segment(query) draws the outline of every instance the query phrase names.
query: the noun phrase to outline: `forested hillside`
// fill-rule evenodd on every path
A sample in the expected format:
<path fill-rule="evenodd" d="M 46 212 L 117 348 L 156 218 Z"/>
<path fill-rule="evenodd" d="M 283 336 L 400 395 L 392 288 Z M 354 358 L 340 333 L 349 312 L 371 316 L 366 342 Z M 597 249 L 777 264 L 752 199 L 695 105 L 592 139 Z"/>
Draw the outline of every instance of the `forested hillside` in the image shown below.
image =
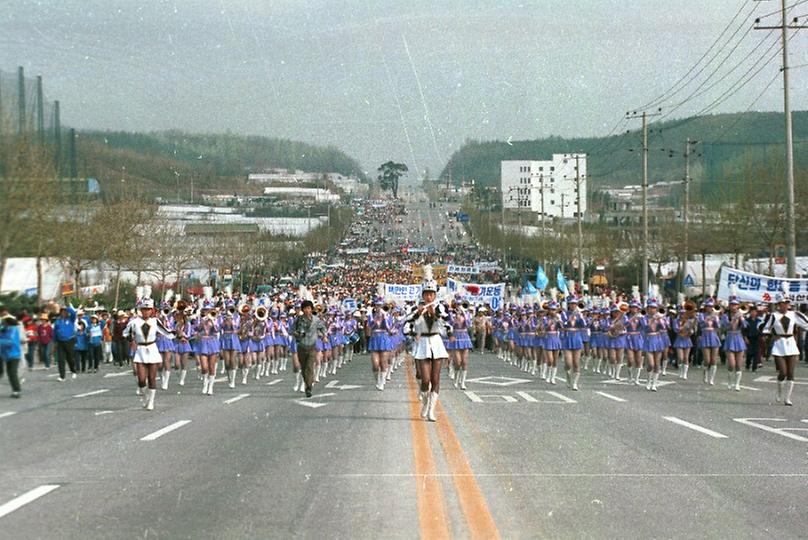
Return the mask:
<path fill-rule="evenodd" d="M 751 112 L 747 113 L 710 115 L 649 125 L 649 182 L 653 182 L 682 179 L 683 173 L 683 155 L 686 138 L 699 141 L 692 161 L 691 174 L 694 179 L 707 181 L 729 175 L 751 161 L 768 162 L 773 166 L 782 160 L 784 135 L 783 114 Z M 547 160 L 554 153 L 582 152 L 588 154 L 588 176 L 593 184 L 619 186 L 640 183 L 642 137 L 638 128 L 627 132 L 622 132 L 608 137 L 567 139 L 559 137 L 522 141 L 469 141 L 452 155 L 440 178 L 444 183 L 450 174 L 454 182 L 473 179 L 479 184 L 498 187 L 500 179 L 500 161 L 524 159 Z M 798 168 L 808 167 L 808 111 L 793 112 L 795 155 Z M 640 122 L 625 124 L 636 128 Z"/>
<path fill-rule="evenodd" d="M 228 134 L 190 134 L 177 131 L 154 133 L 142 133 L 86 131 L 79 135 L 78 152 L 82 175 L 97 177 L 105 190 L 115 190 L 121 184 L 134 184 L 147 193 L 165 197 L 186 199 L 190 194 L 190 179 L 194 178 L 196 190 L 226 191 L 243 183 L 248 171 L 273 167 L 297 169 L 313 172 L 337 172 L 347 175 L 355 174 L 363 177 L 359 163 L 337 148 L 317 146 L 290 140 Z"/>

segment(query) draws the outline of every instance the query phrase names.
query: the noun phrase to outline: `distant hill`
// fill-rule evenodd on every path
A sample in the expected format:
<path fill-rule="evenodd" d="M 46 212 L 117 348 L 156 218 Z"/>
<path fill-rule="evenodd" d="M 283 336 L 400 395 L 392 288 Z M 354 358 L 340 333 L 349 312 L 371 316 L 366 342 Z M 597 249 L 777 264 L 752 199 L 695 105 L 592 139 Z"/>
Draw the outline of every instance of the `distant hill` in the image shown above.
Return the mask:
<path fill-rule="evenodd" d="M 311 172 L 336 172 L 364 177 L 359 162 L 335 147 L 323 147 L 284 139 L 226 134 L 190 134 L 177 131 L 150 133 L 83 131 L 79 137 L 78 151 L 83 175 L 97 177 L 102 184 L 102 188 L 115 189 L 121 181 L 135 184 L 148 194 L 169 197 L 187 197 L 190 178 L 194 178 L 197 190 L 224 190 L 231 189 L 245 180 L 248 170 L 274 167 L 305 170 Z"/>
<path fill-rule="evenodd" d="M 765 160 L 773 164 L 783 159 L 784 121 L 782 113 L 764 112 L 743 113 L 711 115 L 649 124 L 649 182 L 679 180 L 684 176 L 682 155 L 687 137 L 702 142 L 696 149 L 692 160 L 691 175 L 695 181 L 716 179 L 730 174 L 748 160 Z M 500 181 L 500 161 L 525 159 L 548 160 L 553 153 L 583 152 L 588 154 L 588 174 L 592 185 L 622 186 L 641 183 L 641 130 L 633 129 L 627 133 L 619 133 L 609 137 L 567 139 L 556 137 L 524 141 L 512 141 L 512 146 L 503 141 L 469 141 L 453 154 L 439 177 L 443 183 L 450 176 L 454 182 L 475 179 L 477 185 L 498 186 Z M 792 113 L 795 148 L 795 158 L 798 167 L 808 167 L 808 110 Z M 636 127 L 640 121 L 633 121 L 629 126 Z M 671 149 L 676 155 L 671 158 Z"/>

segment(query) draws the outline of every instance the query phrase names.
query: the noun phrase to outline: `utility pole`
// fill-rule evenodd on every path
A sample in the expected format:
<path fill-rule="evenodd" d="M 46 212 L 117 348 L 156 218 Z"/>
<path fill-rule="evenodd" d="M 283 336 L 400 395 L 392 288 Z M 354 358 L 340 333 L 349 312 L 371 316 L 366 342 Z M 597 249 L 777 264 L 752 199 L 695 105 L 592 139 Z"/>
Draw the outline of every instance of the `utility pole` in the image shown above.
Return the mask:
<path fill-rule="evenodd" d="M 38 75 L 36 79 L 37 91 L 37 133 L 39 144 L 44 146 L 44 119 L 43 86 L 42 76 Z"/>
<path fill-rule="evenodd" d="M 69 132 L 69 146 L 70 180 L 72 201 L 75 205 L 76 199 L 76 184 L 78 180 L 78 173 L 76 149 L 76 132 L 74 128 L 71 128 Z"/>
<path fill-rule="evenodd" d="M 18 133 L 21 134 L 25 133 L 26 123 L 26 110 L 25 89 L 24 68 L 21 66 L 18 67 Z"/>
<path fill-rule="evenodd" d="M 786 158 L 786 189 L 787 195 L 786 218 L 787 222 L 786 233 L 787 277 L 796 278 L 796 252 L 794 174 L 792 119 L 790 104 L 788 51 L 788 29 L 808 29 L 808 25 L 797 25 L 798 19 L 794 18 L 790 26 L 787 21 L 786 0 L 781 0 L 781 24 L 776 26 L 759 26 L 760 19 L 756 19 L 754 29 L 759 30 L 772 30 L 777 29 L 781 31 L 782 51 L 783 64 L 781 70 L 783 74 L 784 92 L 783 98 L 784 102 Z"/>
<path fill-rule="evenodd" d="M 686 141 L 684 156 L 685 160 L 684 191 L 684 206 L 683 219 L 684 225 L 683 240 L 682 269 L 680 275 L 680 293 L 685 294 L 685 280 L 687 273 L 687 266 L 689 255 L 689 211 L 690 185 L 691 179 L 689 173 L 689 165 L 692 146 L 698 145 L 698 141 L 693 141 L 688 137 Z"/>
<path fill-rule="evenodd" d="M 545 202 L 544 185 L 543 172 L 540 176 L 540 186 L 541 208 L 541 224 L 542 228 L 541 239 L 542 245 L 542 256 L 543 268 L 546 268 L 546 261 L 545 222 L 546 217 L 545 214 Z"/>
<path fill-rule="evenodd" d="M 578 240 L 578 251 L 577 255 L 578 259 L 578 280 L 580 284 L 581 291 L 583 294 L 583 284 L 585 283 L 584 274 L 584 266 L 582 258 L 582 248 L 583 244 L 582 225 L 581 192 L 581 179 L 579 167 L 580 163 L 580 157 L 577 153 L 575 157 L 576 163 L 576 192 L 577 218 Z"/>
<path fill-rule="evenodd" d="M 647 202 L 648 186 L 648 117 L 659 116 L 661 108 L 655 113 L 650 114 L 644 111 L 639 115 L 635 112 L 630 115 L 627 114 L 626 118 L 631 119 L 642 118 L 642 216 L 643 232 L 642 239 L 642 294 L 648 294 L 648 235 L 648 206 Z"/>
<path fill-rule="evenodd" d="M 62 144 L 60 118 L 60 101 L 56 100 L 54 103 L 54 127 L 53 125 L 54 133 L 54 164 L 57 178 L 61 178 L 61 148 Z"/>

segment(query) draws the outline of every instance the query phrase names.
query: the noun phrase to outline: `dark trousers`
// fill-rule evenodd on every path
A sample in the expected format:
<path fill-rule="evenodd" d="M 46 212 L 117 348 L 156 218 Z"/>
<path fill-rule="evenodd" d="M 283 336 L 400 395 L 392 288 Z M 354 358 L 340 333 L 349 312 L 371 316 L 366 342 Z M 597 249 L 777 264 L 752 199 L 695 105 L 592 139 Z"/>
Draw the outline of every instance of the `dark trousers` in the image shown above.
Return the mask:
<path fill-rule="evenodd" d="M 74 359 L 74 355 L 75 339 L 64 341 L 56 341 L 56 354 L 60 378 L 64 379 L 66 374 L 65 364 L 67 363 L 67 365 L 72 373 L 76 373 L 76 369 Z"/>
<path fill-rule="evenodd" d="M 77 370 L 80 367 L 81 372 L 86 372 L 90 358 L 89 351 L 86 349 L 76 349 L 74 352 Z"/>
<path fill-rule="evenodd" d="M 38 343 L 29 343 L 28 348 L 25 355 L 27 365 L 29 369 L 33 369 L 34 365 L 35 355 L 37 348 Z"/>
<path fill-rule="evenodd" d="M 759 350 L 760 352 L 759 340 L 755 339 L 750 339 L 748 343 L 746 354 L 746 369 L 749 370 L 756 371 L 760 364 L 760 359 Z"/>
<path fill-rule="evenodd" d="M 303 376 L 306 390 L 310 390 L 312 388 L 314 377 L 314 369 L 316 362 L 316 358 L 317 352 L 314 346 L 307 347 L 298 345 L 298 358 Z"/>
<path fill-rule="evenodd" d="M 102 344 L 91 344 L 90 347 L 91 369 L 98 370 L 100 364 L 102 360 L 103 356 Z"/>
<path fill-rule="evenodd" d="M 46 368 L 50 368 L 51 360 L 52 342 L 47 344 L 39 343 L 39 354 L 40 362 L 44 364 Z"/>
<path fill-rule="evenodd" d="M 2 377 L 4 368 L 8 371 L 8 378 L 13 392 L 21 392 L 21 387 L 18 375 L 18 371 L 20 359 L 13 359 L 15 360 L 5 361 L 0 360 L 0 377 Z"/>
<path fill-rule="evenodd" d="M 123 366 L 124 362 L 128 363 L 128 356 L 129 342 L 126 340 L 114 340 L 112 343 L 112 352 L 114 364 L 118 366 Z"/>

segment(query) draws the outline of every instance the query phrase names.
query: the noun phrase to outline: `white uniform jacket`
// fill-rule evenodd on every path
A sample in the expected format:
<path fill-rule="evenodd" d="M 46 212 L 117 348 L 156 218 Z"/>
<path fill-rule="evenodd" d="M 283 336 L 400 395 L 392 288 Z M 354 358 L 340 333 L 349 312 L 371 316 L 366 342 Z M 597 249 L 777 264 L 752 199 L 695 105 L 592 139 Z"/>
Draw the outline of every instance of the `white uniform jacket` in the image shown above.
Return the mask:
<path fill-rule="evenodd" d="M 796 338 L 797 327 L 801 328 L 805 331 L 808 330 L 808 318 L 799 312 L 789 311 L 783 314 L 777 311 L 767 315 L 761 325 L 760 329 L 763 334 L 772 336 L 773 341 L 772 348 L 772 356 L 790 356 L 799 354 Z"/>
<path fill-rule="evenodd" d="M 137 345 L 137 349 L 134 358 L 134 362 L 147 364 L 158 363 L 162 363 L 162 358 L 157 346 L 156 342 L 158 334 L 162 335 L 171 339 L 175 338 L 176 334 L 168 329 L 155 317 L 145 320 L 140 317 L 136 317 L 130 321 L 125 329 L 123 330 L 122 335 L 127 338 L 133 336 Z"/>
<path fill-rule="evenodd" d="M 417 360 L 442 359 L 449 358 L 443 342 L 443 333 L 451 335 L 452 329 L 448 321 L 449 317 L 445 306 L 438 304 L 434 310 L 434 318 L 429 322 L 426 310 L 419 315 L 416 306 L 406 318 L 410 324 L 414 335 L 413 350 L 413 357 Z"/>

